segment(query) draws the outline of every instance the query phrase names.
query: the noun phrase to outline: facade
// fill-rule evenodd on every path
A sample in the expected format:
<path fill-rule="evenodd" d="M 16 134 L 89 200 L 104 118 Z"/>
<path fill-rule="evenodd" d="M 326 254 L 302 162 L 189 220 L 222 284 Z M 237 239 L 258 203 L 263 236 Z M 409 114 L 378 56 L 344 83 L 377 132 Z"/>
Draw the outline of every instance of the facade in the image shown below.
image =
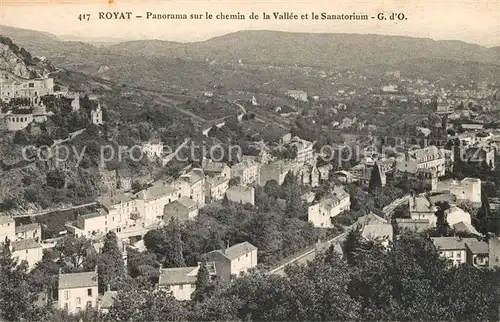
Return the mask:
<path fill-rule="evenodd" d="M 171 293 L 177 300 L 182 301 L 191 300 L 192 293 L 195 291 L 196 287 L 197 276 L 201 263 L 197 265 L 199 266 L 189 267 L 171 268 L 161 269 L 159 280 L 159 289 Z M 205 265 L 211 278 L 214 278 L 217 274 L 216 267 L 214 262 L 207 262 Z"/>
<path fill-rule="evenodd" d="M 440 255 L 450 260 L 452 264 L 456 266 L 461 264 L 466 263 L 467 258 L 466 257 L 466 250 L 465 243 L 463 239 L 459 237 L 433 237 L 432 240 L 434 244 Z"/>
<path fill-rule="evenodd" d="M 489 244 L 486 242 L 472 239 L 468 238 L 465 244 L 466 248 L 466 253 L 467 263 L 476 267 L 484 269 L 489 267 Z"/>
<path fill-rule="evenodd" d="M 12 218 L 8 216 L 0 216 L 0 245 L 4 244 L 6 239 L 12 241 L 16 239 L 15 230 L 15 220 Z"/>
<path fill-rule="evenodd" d="M 45 105 L 38 99 L 34 99 L 33 105 L 26 108 L 23 112 L 19 111 L 17 113 L 13 113 L 9 112 L 5 117 L 5 122 L 8 131 L 13 132 L 19 131 L 24 129 L 34 122 L 38 123 L 42 123 L 46 121 L 49 114 L 47 113 Z"/>
<path fill-rule="evenodd" d="M 293 166 L 290 161 L 279 160 L 272 163 L 262 165 L 260 170 L 259 185 L 264 186 L 267 181 L 275 180 L 280 186 L 282 184 L 287 173 L 292 170 Z"/>
<path fill-rule="evenodd" d="M 236 164 L 231 167 L 231 178 L 237 177 L 241 178 L 240 179 L 240 183 L 246 185 L 259 182 L 260 167 L 260 163 L 253 160 L 244 160 Z"/>
<path fill-rule="evenodd" d="M 164 209 L 166 205 L 180 198 L 179 191 L 174 187 L 161 181 L 157 181 L 149 187 L 138 192 L 135 196 L 135 200 L 139 216 L 143 226 L 148 226 L 162 222 L 164 214 Z"/>
<path fill-rule="evenodd" d="M 429 227 L 435 227 L 436 225 L 437 218 L 435 214 L 438 209 L 426 195 L 422 194 L 421 195 L 415 196 L 410 197 L 409 202 L 409 208 L 411 219 L 418 220 L 428 220 L 429 224 Z"/>
<path fill-rule="evenodd" d="M 97 103 L 97 108 L 91 110 L 91 120 L 93 124 L 97 125 L 101 125 L 104 123 L 103 120 L 103 116 L 102 109 L 100 105 L 100 102 Z"/>
<path fill-rule="evenodd" d="M 454 180 L 450 180 L 442 181 L 438 183 L 438 190 L 445 191 L 449 191 L 450 194 L 455 196 L 458 201 L 469 201 L 477 204 L 481 204 L 481 180 L 477 178 L 465 178 L 460 181 Z"/>
<path fill-rule="evenodd" d="M 226 164 L 222 162 L 215 162 L 211 160 L 204 159 L 202 167 L 203 167 L 203 171 L 206 176 L 215 177 L 217 176 L 229 179 L 231 178 L 231 171 L 230 167 Z"/>
<path fill-rule="evenodd" d="M 402 230 L 408 230 L 418 232 L 422 232 L 428 229 L 429 229 L 429 220 L 427 219 L 421 219 L 401 218 L 396 218 L 396 222 L 399 229 Z"/>
<path fill-rule="evenodd" d="M 417 172 L 418 169 L 431 169 L 435 171 L 438 177 L 444 176 L 446 172 L 446 160 L 444 151 L 440 149 L 435 146 L 428 146 L 430 147 L 410 151 L 406 153 L 404 158 L 397 160 L 396 165 L 396 170 L 403 173 L 405 172 L 413 174 Z"/>
<path fill-rule="evenodd" d="M 191 199 L 183 195 L 182 197 L 172 202 L 165 205 L 163 219 L 167 224 L 171 218 L 178 218 L 181 222 L 194 219 L 198 214 L 198 210 L 197 203 Z"/>
<path fill-rule="evenodd" d="M 118 194 L 118 195 L 111 197 L 100 198 L 98 201 L 107 213 L 107 227 L 108 231 L 119 232 L 125 228 L 137 226 L 137 222 L 139 215 L 136 200 L 132 199 L 129 195 L 123 194 Z"/>
<path fill-rule="evenodd" d="M 53 94 L 54 92 L 54 83 L 53 78 L 44 78 L 26 79 L 5 71 L 1 71 L 0 76 L 0 97 L 3 101 L 7 102 L 14 98 L 31 98 Z"/>
<path fill-rule="evenodd" d="M 98 288 L 98 277 L 97 272 L 86 272 L 82 273 L 77 273 L 59 274 L 58 301 L 58 306 L 60 310 L 65 310 L 69 313 L 75 314 L 79 312 L 84 311 L 88 308 L 97 308 Z"/>
<path fill-rule="evenodd" d="M 215 264 L 217 274 L 223 281 L 230 281 L 239 276 L 246 273 L 257 266 L 257 247 L 247 242 L 243 242 L 232 246 L 223 250 L 215 250 L 204 255 L 208 261 L 213 261 Z"/>
<path fill-rule="evenodd" d="M 151 159 L 156 158 L 154 157 L 161 158 L 163 155 L 164 146 L 163 148 L 163 142 L 157 139 L 153 139 L 149 141 L 142 144 L 142 152 L 144 153 Z"/>
<path fill-rule="evenodd" d="M 192 170 L 188 173 L 181 176 L 174 182 L 174 186 L 177 191 L 178 198 L 184 196 L 188 197 L 196 202 L 198 206 L 198 208 L 202 208 L 205 204 L 205 177 L 204 173 L 202 169 L 197 168 Z"/>
<path fill-rule="evenodd" d="M 308 219 L 315 227 L 328 228 L 332 228 L 333 226 L 331 218 L 336 216 L 343 212 L 350 209 L 350 196 L 344 189 L 340 187 L 336 187 L 331 194 L 317 202 L 318 203 L 313 204 L 308 207 Z"/>
<path fill-rule="evenodd" d="M 206 179 L 205 184 L 205 197 L 207 202 L 222 200 L 224 197 L 224 195 L 229 187 L 229 178 L 220 176 L 210 177 Z"/>
<path fill-rule="evenodd" d="M 15 227 L 15 239 L 18 240 L 29 239 L 31 238 L 37 241 L 41 240 L 41 235 L 42 231 L 41 229 L 41 225 L 37 223 L 23 225 Z"/>
<path fill-rule="evenodd" d="M 226 193 L 228 200 L 233 202 L 245 204 L 250 203 L 248 204 L 254 205 L 255 203 L 255 190 L 253 187 L 249 186 L 240 185 L 236 185 L 227 189 Z"/>
<path fill-rule="evenodd" d="M 316 164 L 315 159 L 313 147 L 314 143 L 299 138 L 299 137 L 295 136 L 288 145 L 296 149 L 296 162 L 300 164 L 305 164 L 314 165 Z"/>
<path fill-rule="evenodd" d="M 28 265 L 28 270 L 32 270 L 38 262 L 42 260 L 43 253 L 42 250 L 42 245 L 36 240 L 32 238 L 26 239 L 11 242 L 10 246 L 12 255 L 13 258 L 17 258 L 19 262 L 26 261 Z"/>
<path fill-rule="evenodd" d="M 99 211 L 79 216 L 76 221 L 72 223 L 68 223 L 65 225 L 68 231 L 77 237 L 85 237 L 91 239 L 99 238 L 106 234 L 108 230 L 107 225 L 107 215 L 104 210 L 99 210 Z"/>

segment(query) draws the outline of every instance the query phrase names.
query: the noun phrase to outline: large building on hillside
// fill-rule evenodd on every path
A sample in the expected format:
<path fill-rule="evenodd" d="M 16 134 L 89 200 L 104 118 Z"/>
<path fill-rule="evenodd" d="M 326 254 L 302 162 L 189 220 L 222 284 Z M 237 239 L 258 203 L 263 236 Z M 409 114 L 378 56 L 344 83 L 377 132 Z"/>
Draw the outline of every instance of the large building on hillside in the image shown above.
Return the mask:
<path fill-rule="evenodd" d="M 326 228 L 333 228 L 332 218 L 338 215 L 344 211 L 350 210 L 350 195 L 344 189 L 340 187 L 336 187 L 332 193 L 309 206 L 308 211 L 308 219 L 315 227 Z"/>
<path fill-rule="evenodd" d="M 42 78 L 26 79 L 18 76 L 6 71 L 0 71 L 0 97 L 2 101 L 7 102 L 14 98 L 33 98 L 53 94 L 54 92 L 54 82 L 53 78 Z"/>
<path fill-rule="evenodd" d="M 396 165 L 396 170 L 403 173 L 406 172 L 412 174 L 416 174 L 419 169 L 430 169 L 434 170 L 437 176 L 440 177 L 444 176 L 446 171 L 446 160 L 444 151 L 440 149 L 435 146 L 431 146 L 424 148 L 415 150 L 407 152 L 404 157 L 397 160 Z"/>

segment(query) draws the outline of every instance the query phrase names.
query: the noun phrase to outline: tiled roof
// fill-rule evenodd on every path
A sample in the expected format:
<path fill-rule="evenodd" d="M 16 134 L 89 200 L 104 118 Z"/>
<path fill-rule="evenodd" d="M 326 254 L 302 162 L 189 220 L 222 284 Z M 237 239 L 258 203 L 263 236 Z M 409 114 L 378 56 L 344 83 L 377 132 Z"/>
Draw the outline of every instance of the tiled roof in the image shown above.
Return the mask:
<path fill-rule="evenodd" d="M 232 246 L 222 251 L 222 254 L 226 257 L 231 260 L 233 260 L 243 255 L 253 251 L 257 249 L 258 248 L 248 242 L 242 242 L 244 243 L 239 243 Z"/>
<path fill-rule="evenodd" d="M 195 208 L 197 207 L 197 203 L 191 199 L 185 196 L 182 196 L 182 197 L 172 203 L 177 203 L 189 209 L 191 208 Z"/>
<path fill-rule="evenodd" d="M 193 170 L 186 174 L 181 176 L 180 178 L 188 180 L 190 184 L 193 184 L 203 179 L 203 171 L 200 169 L 196 171 L 193 168 Z"/>
<path fill-rule="evenodd" d="M 477 231 L 475 227 L 468 223 L 462 221 L 453 225 L 453 229 L 456 231 L 459 231 L 468 233 L 480 236 L 481 234 Z"/>
<path fill-rule="evenodd" d="M 171 186 L 162 182 L 156 182 L 150 187 L 142 190 L 137 193 L 136 195 L 139 199 L 146 200 L 157 198 L 171 194 L 176 190 Z"/>
<path fill-rule="evenodd" d="M 108 208 L 115 205 L 122 203 L 131 201 L 132 200 L 131 196 L 122 193 L 115 196 L 109 197 L 102 197 L 98 199 L 98 202 L 104 206 Z"/>
<path fill-rule="evenodd" d="M 254 188 L 250 186 L 238 185 L 237 185 L 230 187 L 228 190 L 228 192 L 250 192 L 254 190 Z"/>
<path fill-rule="evenodd" d="M 41 230 L 41 225 L 38 223 L 34 223 L 30 224 L 18 226 L 15 227 L 15 231 L 16 233 L 20 233 L 29 231 L 34 230 Z"/>
<path fill-rule="evenodd" d="M 91 272 L 75 273 L 59 274 L 59 289 L 81 288 L 88 287 L 97 287 L 98 285 L 97 273 L 93 271 Z"/>
<path fill-rule="evenodd" d="M 202 169 L 206 172 L 222 172 L 227 166 L 227 164 L 220 162 L 208 161 L 206 165 Z"/>
<path fill-rule="evenodd" d="M 193 284 L 197 281 L 197 276 L 198 266 L 190 267 L 170 268 L 162 269 L 159 279 L 159 284 L 162 286 L 174 285 L 185 284 Z"/>
<path fill-rule="evenodd" d="M 489 252 L 489 244 L 486 242 L 468 238 L 466 242 L 465 243 L 466 245 L 470 250 L 473 254 L 488 254 Z"/>
<path fill-rule="evenodd" d="M 40 248 L 43 246 L 34 239 L 23 239 L 25 240 L 13 241 L 11 244 L 13 251 L 25 250 L 29 249 Z"/>
<path fill-rule="evenodd" d="M 465 249 L 465 244 L 464 239 L 462 239 L 458 237 L 433 237 L 432 240 L 437 249 L 442 250 L 460 250 Z"/>

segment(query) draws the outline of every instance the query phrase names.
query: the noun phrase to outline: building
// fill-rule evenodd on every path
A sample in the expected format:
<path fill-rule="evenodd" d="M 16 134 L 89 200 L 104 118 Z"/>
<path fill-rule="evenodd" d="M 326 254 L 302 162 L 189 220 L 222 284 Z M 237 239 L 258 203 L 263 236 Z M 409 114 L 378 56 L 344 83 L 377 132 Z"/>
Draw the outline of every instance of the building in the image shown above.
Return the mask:
<path fill-rule="evenodd" d="M 159 289 L 169 292 L 178 300 L 181 301 L 191 300 L 191 297 L 196 288 L 197 275 L 201 265 L 199 262 L 198 266 L 190 267 L 169 268 L 161 269 L 159 280 Z M 205 265 L 211 278 L 213 278 L 217 275 L 216 266 L 214 262 L 207 262 Z"/>
<path fill-rule="evenodd" d="M 36 240 L 32 238 L 28 238 L 30 239 L 25 239 L 17 241 L 12 241 L 10 245 L 11 249 L 11 253 L 13 258 L 18 258 L 19 263 L 23 261 L 26 261 L 28 265 L 28 270 L 32 270 L 38 262 L 42 260 L 43 253 L 42 250 L 42 245 Z"/>
<path fill-rule="evenodd" d="M 471 224 L 471 215 L 467 212 L 458 207 L 453 205 L 448 209 L 445 212 L 445 217 L 447 222 L 450 227 L 452 227 L 456 224 L 462 222 L 466 224 Z"/>
<path fill-rule="evenodd" d="M 307 92 L 300 90 L 288 90 L 286 93 L 286 95 L 296 100 L 306 102 L 308 101 L 308 96 Z"/>
<path fill-rule="evenodd" d="M 205 181 L 205 189 L 206 189 L 205 193 L 206 203 L 219 200 L 223 199 L 226 192 L 229 187 L 229 178 L 220 176 L 214 177 L 208 177 Z"/>
<path fill-rule="evenodd" d="M 105 211 L 101 209 L 97 211 L 92 213 L 86 214 L 79 216 L 75 222 L 68 223 L 65 225 L 67 230 L 69 232 L 77 237 L 85 237 L 91 239 L 99 238 L 106 234 L 108 230 L 107 225 L 107 215 Z"/>
<path fill-rule="evenodd" d="M 489 244 L 486 242 L 473 239 L 469 237 L 465 243 L 466 249 L 466 260 L 468 264 L 480 268 L 489 268 Z"/>
<path fill-rule="evenodd" d="M 178 218 L 181 222 L 184 221 L 191 220 L 198 216 L 198 210 L 197 203 L 191 199 L 183 195 L 182 197 L 170 203 L 167 203 L 164 207 L 164 211 L 163 218 L 164 222 L 168 223 L 171 218 Z"/>
<path fill-rule="evenodd" d="M 19 131 L 24 129 L 34 122 L 38 123 L 42 123 L 46 121 L 48 117 L 49 113 L 47 113 L 45 105 L 41 102 L 40 98 L 33 100 L 32 105 L 25 108 L 21 108 L 17 109 L 13 112 L 9 111 L 5 117 L 5 122 L 8 131 L 13 132 Z"/>
<path fill-rule="evenodd" d="M 100 105 L 100 102 L 97 102 L 97 107 L 91 109 L 91 113 L 90 114 L 92 123 L 96 125 L 101 125 L 104 123 L 103 120 L 103 114 L 102 109 Z"/>
<path fill-rule="evenodd" d="M 163 143 L 161 140 L 157 139 L 152 139 L 148 141 L 143 143 L 141 148 L 142 152 L 146 154 L 150 159 L 156 158 L 160 158 L 163 156 L 163 152 L 164 148 Z"/>
<path fill-rule="evenodd" d="M 289 144 L 289 146 L 295 149 L 296 153 L 296 157 L 295 159 L 298 164 L 302 164 L 315 165 L 316 163 L 313 147 L 315 143 L 301 139 L 297 136 L 294 136 Z"/>
<path fill-rule="evenodd" d="M 189 173 L 182 175 L 174 182 L 174 186 L 177 191 L 178 198 L 184 196 L 188 197 L 196 202 L 198 206 L 198 208 L 202 208 L 205 204 L 205 178 L 204 171 L 198 168 L 194 168 Z"/>
<path fill-rule="evenodd" d="M 213 261 L 215 264 L 217 275 L 223 280 L 230 281 L 242 274 L 244 274 L 257 267 L 257 247 L 247 242 L 243 242 L 232 246 L 223 250 L 214 250 L 204 255 L 207 261 Z"/>
<path fill-rule="evenodd" d="M 435 146 L 428 146 L 430 147 L 415 150 L 407 152 L 403 158 L 398 158 L 396 165 L 396 171 L 403 173 L 408 173 L 415 174 L 418 169 L 431 169 L 435 171 L 438 177 L 444 176 L 446 172 L 446 160 L 444 151 L 440 149 Z"/>
<path fill-rule="evenodd" d="M 254 188 L 250 186 L 240 185 L 236 185 L 231 187 L 226 191 L 226 195 L 229 201 L 235 202 L 237 203 L 248 204 L 246 203 L 253 205 L 255 204 L 255 190 Z"/>
<path fill-rule="evenodd" d="M 42 78 L 26 79 L 18 76 L 6 71 L 0 71 L 0 98 L 5 102 L 9 102 L 13 98 L 32 98 L 42 96 L 54 94 L 54 83 L 53 78 Z"/>
<path fill-rule="evenodd" d="M 240 184 L 246 185 L 260 182 L 259 181 L 260 167 L 260 163 L 254 160 L 250 159 L 245 159 L 240 162 L 236 164 L 231 167 L 231 178 L 240 177 Z"/>
<path fill-rule="evenodd" d="M 182 197 L 180 191 L 173 186 L 161 181 L 155 182 L 149 187 L 138 192 L 135 196 L 136 205 L 142 224 L 145 226 L 153 225 L 163 221 L 164 213 L 165 204 L 166 205 Z"/>
<path fill-rule="evenodd" d="M 358 219 L 357 223 L 360 227 L 362 237 L 366 239 L 380 242 L 384 247 L 388 247 L 393 238 L 393 228 L 391 224 L 385 219 L 372 213 L 371 213 Z"/>
<path fill-rule="evenodd" d="M 229 166 L 225 163 L 221 162 L 215 162 L 211 160 L 204 159 L 202 165 L 203 171 L 206 176 L 215 177 L 217 176 L 229 179 L 231 178 L 231 170 Z"/>
<path fill-rule="evenodd" d="M 482 234 L 477 231 L 475 227 L 468 223 L 460 222 L 458 222 L 452 226 L 452 228 L 455 232 L 459 232 L 464 233 L 470 235 L 482 236 Z"/>
<path fill-rule="evenodd" d="M 465 263 L 467 259 L 466 254 L 466 249 L 464 239 L 459 237 L 433 237 L 432 240 L 434 244 L 440 255 L 450 260 L 453 265 L 457 265 Z"/>
<path fill-rule="evenodd" d="M 490 269 L 494 269 L 500 267 L 500 237 L 499 237 L 492 234 L 489 237 L 488 241 L 489 247 L 489 267 Z"/>
<path fill-rule="evenodd" d="M 139 214 L 136 201 L 130 196 L 126 194 L 120 194 L 110 197 L 98 198 L 99 203 L 107 213 L 107 225 L 108 231 L 111 231 L 119 233 L 122 229 L 137 226 L 137 221 L 139 218 Z"/>
<path fill-rule="evenodd" d="M 23 225 L 15 227 L 15 239 L 18 240 L 28 239 L 30 238 L 34 239 L 38 242 L 41 238 L 42 231 L 41 229 L 41 225 L 37 223 Z"/>
<path fill-rule="evenodd" d="M 428 219 L 422 219 L 400 218 L 396 218 L 396 222 L 397 226 L 400 230 L 408 230 L 418 232 L 422 232 L 428 229 L 430 224 Z"/>
<path fill-rule="evenodd" d="M 274 162 L 262 165 L 260 169 L 259 185 L 264 186 L 269 181 L 274 180 L 280 185 L 282 184 L 286 175 L 289 171 L 293 169 L 293 165 L 291 161 L 279 160 Z"/>
<path fill-rule="evenodd" d="M 343 212 L 350 209 L 350 196 L 344 189 L 340 187 L 336 187 L 331 193 L 317 202 L 313 204 L 308 207 L 308 219 L 315 227 L 328 228 L 332 228 L 333 226 L 331 218 L 336 216 Z"/>
<path fill-rule="evenodd" d="M 425 194 L 420 194 L 422 195 L 414 196 L 410 197 L 409 202 L 409 210 L 411 219 L 418 220 L 428 220 L 429 224 L 429 227 L 436 227 L 437 218 L 435 214 L 438 209 L 434 204 Z"/>
<path fill-rule="evenodd" d="M 98 276 L 96 271 L 91 272 L 59 274 L 58 301 L 58 305 L 59 309 L 67 311 L 69 313 L 75 314 L 84 311 L 88 308 L 97 308 L 98 288 Z"/>
<path fill-rule="evenodd" d="M 104 313 L 108 313 L 110 308 L 111 308 L 118 293 L 117 291 L 112 291 L 108 289 L 98 301 L 98 308 L 100 312 Z"/>
<path fill-rule="evenodd" d="M 476 204 L 481 204 L 481 180 L 477 178 L 465 178 L 461 181 L 453 180 L 448 180 L 442 181 L 438 183 L 438 190 L 443 191 L 448 191 L 452 195 L 456 197 L 457 201 L 469 201 Z"/>
<path fill-rule="evenodd" d="M 3 216 L 0 215 L 0 245 L 4 243 L 6 239 L 12 241 L 16 239 L 15 230 L 15 220 L 11 217 L 5 215 Z"/>
<path fill-rule="evenodd" d="M 469 163 L 483 164 L 487 164 L 491 170 L 495 170 L 495 157 L 496 155 L 495 148 L 488 146 L 467 146 L 464 153 L 462 156 L 463 160 Z"/>

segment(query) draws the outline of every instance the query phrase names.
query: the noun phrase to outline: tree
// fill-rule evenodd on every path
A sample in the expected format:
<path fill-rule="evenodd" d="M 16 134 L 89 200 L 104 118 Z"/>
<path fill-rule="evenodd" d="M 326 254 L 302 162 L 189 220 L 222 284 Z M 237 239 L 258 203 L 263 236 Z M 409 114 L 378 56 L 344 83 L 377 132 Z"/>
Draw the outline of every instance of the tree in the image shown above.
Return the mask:
<path fill-rule="evenodd" d="M 356 265 L 355 257 L 356 251 L 360 249 L 362 243 L 361 238 L 362 240 L 361 232 L 358 226 L 354 229 L 351 229 L 347 234 L 342 246 L 344 255 L 349 265 Z"/>
<path fill-rule="evenodd" d="M 369 184 L 369 191 L 372 192 L 376 190 L 377 189 L 382 187 L 382 175 L 379 167 L 377 163 L 376 161 L 374 166 L 372 170 L 370 179 Z"/>
<path fill-rule="evenodd" d="M 59 253 L 59 262 L 64 272 L 71 272 L 88 271 L 93 270 L 96 264 L 96 254 L 89 240 L 82 236 L 83 237 L 76 238 L 72 236 L 67 236 L 58 241 L 54 249 Z"/>
<path fill-rule="evenodd" d="M 118 240 L 116 234 L 110 231 L 105 235 L 103 247 L 97 261 L 98 270 L 99 286 L 101 292 L 104 292 L 108 286 L 114 287 L 117 281 L 124 273 L 124 264 L 121 251 L 118 244 Z"/>
<path fill-rule="evenodd" d="M 181 229 L 180 224 L 178 219 L 173 216 L 165 229 L 166 234 L 168 242 L 166 246 L 165 260 L 164 265 L 166 267 L 181 267 L 185 266 L 185 263 L 183 255 L 183 243 L 181 237 Z"/>
<path fill-rule="evenodd" d="M 197 275 L 197 279 L 195 284 L 196 286 L 195 290 L 192 294 L 191 298 L 196 301 L 200 302 L 204 300 L 206 296 L 206 292 L 210 282 L 210 277 L 209 272 L 206 266 L 206 262 L 202 261 L 199 268 Z"/>

